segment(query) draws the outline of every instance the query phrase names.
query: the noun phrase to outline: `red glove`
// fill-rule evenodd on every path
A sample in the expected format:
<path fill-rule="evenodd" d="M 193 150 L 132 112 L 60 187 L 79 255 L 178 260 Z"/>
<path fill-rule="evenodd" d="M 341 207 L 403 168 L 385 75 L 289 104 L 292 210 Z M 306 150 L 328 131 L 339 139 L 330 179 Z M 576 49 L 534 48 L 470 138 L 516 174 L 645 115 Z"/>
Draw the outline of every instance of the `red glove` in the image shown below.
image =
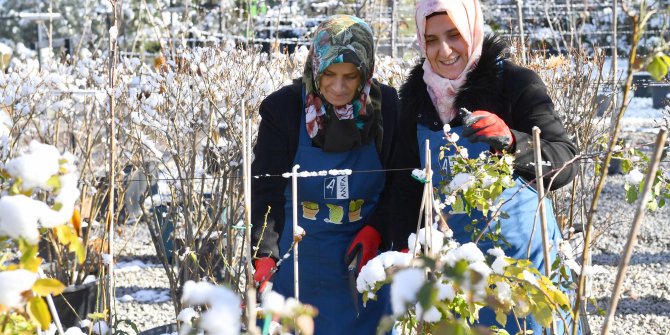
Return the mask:
<path fill-rule="evenodd" d="M 514 138 L 509 128 L 504 121 L 494 114 L 487 111 L 479 110 L 471 113 L 461 108 L 460 114 L 463 120 L 464 129 L 462 135 L 472 142 L 485 142 L 498 151 L 509 150 L 514 147 Z"/>
<path fill-rule="evenodd" d="M 259 285 L 258 289 L 259 293 L 264 291 L 270 278 L 272 277 L 272 272 L 276 265 L 276 261 L 272 258 L 268 257 L 264 257 L 254 261 L 255 272 L 254 275 L 254 281 Z"/>
<path fill-rule="evenodd" d="M 362 267 L 371 259 L 377 256 L 378 250 L 381 243 L 381 235 L 376 229 L 371 226 L 366 225 L 361 229 L 348 247 L 345 259 L 346 264 L 349 265 L 354 261 L 356 261 L 357 273 L 359 273 Z"/>

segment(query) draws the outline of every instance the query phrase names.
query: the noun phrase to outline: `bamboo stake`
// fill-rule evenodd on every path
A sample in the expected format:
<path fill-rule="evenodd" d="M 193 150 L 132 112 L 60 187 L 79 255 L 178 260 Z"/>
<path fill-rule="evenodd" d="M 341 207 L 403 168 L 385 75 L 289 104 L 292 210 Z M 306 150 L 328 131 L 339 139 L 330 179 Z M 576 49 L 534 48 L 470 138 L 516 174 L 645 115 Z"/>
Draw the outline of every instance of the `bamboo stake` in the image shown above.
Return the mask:
<path fill-rule="evenodd" d="M 297 190 L 297 172 L 300 166 L 296 164 L 292 169 L 292 202 L 293 210 L 292 214 L 293 218 L 293 235 L 297 231 L 298 227 Z M 299 296 L 299 278 L 298 247 L 298 243 L 294 243 L 293 249 L 294 257 L 294 294 L 296 300 L 300 301 Z"/>
<path fill-rule="evenodd" d="M 251 210 L 250 165 L 251 161 L 250 157 L 251 127 L 251 120 L 247 121 L 246 110 L 244 107 L 244 101 L 241 102 L 242 125 L 242 143 L 243 165 L 243 179 L 245 226 L 245 239 L 247 242 L 245 246 L 246 269 L 247 281 L 247 328 L 251 334 L 257 334 L 258 330 L 256 326 L 255 318 L 256 300 L 256 291 L 254 286 L 251 247 Z"/>
<path fill-rule="evenodd" d="M 108 232 L 108 251 L 110 256 L 110 260 L 108 265 L 108 278 L 107 283 L 108 297 L 107 306 L 109 313 L 109 317 L 110 325 L 114 323 L 115 293 L 114 270 L 114 232 L 115 196 L 116 143 L 115 138 L 115 99 L 113 89 L 115 85 L 115 72 L 116 46 L 116 38 L 112 38 L 110 33 L 109 40 L 109 66 L 108 70 L 109 78 L 109 114 L 110 118 L 109 133 L 109 187 L 108 210 L 107 216 L 109 221 Z M 117 4 L 116 0 L 111 0 L 113 12 L 113 23 L 112 27 L 116 27 Z"/>
<path fill-rule="evenodd" d="M 518 0 L 516 1 L 517 7 L 518 25 L 520 36 L 520 42 L 522 59 L 522 63 L 526 65 L 526 53 L 525 40 L 523 22 L 523 13 L 522 15 L 523 7 L 523 0 Z"/>
<path fill-rule="evenodd" d="M 625 275 L 636 243 L 642 221 L 645 215 L 647 203 L 648 203 L 651 189 L 657 172 L 667 135 L 666 129 L 661 129 L 658 134 L 656 139 L 655 148 L 645 180 L 641 199 L 639 200 L 634 219 L 619 267 L 618 272 L 610 300 L 610 304 L 601 333 L 601 335 L 607 335 L 612 324 L 617 307 L 621 290 L 625 279 Z"/>
<path fill-rule="evenodd" d="M 538 202 L 541 225 L 542 242 L 544 261 L 544 269 L 546 277 L 550 277 L 550 265 L 551 261 L 549 251 L 548 232 L 546 216 L 546 210 L 544 204 L 544 191 L 542 167 L 541 145 L 540 136 L 541 130 L 536 126 L 532 127 L 533 139 L 534 158 L 536 179 L 536 185 L 538 196 Z M 555 322 L 552 322 L 551 329 L 551 334 L 556 334 Z"/>
<path fill-rule="evenodd" d="M 47 304 L 54 322 L 57 328 L 58 334 L 60 335 L 64 335 L 64 331 L 59 317 L 58 312 L 54 305 L 53 298 L 51 294 L 46 295 Z M 38 275 L 40 278 L 44 278 L 45 276 L 44 272 L 41 267 L 40 269 L 38 266 Z"/>
<path fill-rule="evenodd" d="M 541 223 L 542 239 L 542 243 L 545 262 L 544 265 L 545 275 L 549 278 L 550 272 L 550 262 L 548 238 L 546 215 L 546 210 L 544 204 L 544 188 L 542 176 L 542 165 L 540 137 L 541 130 L 536 126 L 532 127 L 533 137 L 534 158 L 536 178 L 536 184 L 538 196 L 538 200 Z"/>
<path fill-rule="evenodd" d="M 432 216 L 433 212 L 432 207 L 433 207 L 432 186 L 432 160 L 430 146 L 430 139 L 425 139 L 425 158 L 426 180 L 424 196 L 426 197 L 424 207 L 425 205 L 424 213 L 425 217 L 424 232 L 425 241 L 424 250 L 424 254 L 428 256 L 432 255 L 433 248 L 432 241 Z"/>
<path fill-rule="evenodd" d="M 614 112 L 617 110 L 618 104 L 618 86 L 619 81 L 618 68 L 618 41 L 617 43 L 618 35 L 617 31 L 618 27 L 618 19 L 617 21 L 618 12 L 617 10 L 618 4 L 617 0 L 613 0 L 612 13 L 612 62 L 611 66 L 612 92 L 611 102 L 612 114 L 610 118 L 610 131 L 613 132 L 616 124 L 617 113 Z"/>
<path fill-rule="evenodd" d="M 411 246 L 412 254 L 413 257 L 417 256 L 418 250 L 417 250 L 419 238 L 421 225 L 421 217 L 423 216 L 423 212 L 425 208 L 426 196 L 427 189 L 426 188 L 424 184 L 424 187 L 421 199 L 421 204 L 419 208 L 419 212 L 416 229 L 416 237 L 415 241 L 414 246 Z M 408 248 L 410 247 L 408 244 Z"/>
<path fill-rule="evenodd" d="M 614 98 L 614 110 L 616 110 L 616 98 L 618 78 L 618 41 L 617 43 L 618 36 L 617 32 L 618 26 L 618 18 L 617 20 L 618 13 L 617 9 L 618 5 L 618 0 L 613 0 L 612 13 L 612 74 Z"/>

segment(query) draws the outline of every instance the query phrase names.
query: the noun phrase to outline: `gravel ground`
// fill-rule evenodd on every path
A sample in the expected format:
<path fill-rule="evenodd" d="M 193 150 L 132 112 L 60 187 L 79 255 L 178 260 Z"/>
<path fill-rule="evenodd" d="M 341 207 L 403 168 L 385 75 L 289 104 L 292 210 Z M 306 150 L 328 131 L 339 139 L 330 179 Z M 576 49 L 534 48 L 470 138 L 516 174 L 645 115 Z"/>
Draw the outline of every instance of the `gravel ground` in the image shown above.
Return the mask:
<path fill-rule="evenodd" d="M 670 205 L 656 212 L 647 215 L 643 223 L 636 248 L 627 273 L 622 296 L 619 303 L 611 334 L 670 334 L 670 248 Z M 160 266 L 146 228 L 138 227 L 122 227 L 123 235 L 118 237 L 118 261 L 125 262 L 140 260 L 149 265 L 142 267 L 127 267 L 117 272 L 116 279 L 117 312 L 120 319 L 127 319 L 135 323 L 140 330 L 146 330 L 175 321 L 175 314 L 171 301 L 153 302 L 146 298 L 152 295 L 165 300 L 170 290 L 164 269 Z M 611 292 L 618 269 L 618 265 L 634 215 L 635 207 L 624 202 L 623 176 L 611 176 L 603 191 L 597 216 L 595 245 L 591 252 L 594 272 L 591 283 L 592 296 L 596 299 L 598 308 L 606 310 L 609 304 Z M 598 334 L 605 317 L 597 316 L 596 307 L 589 306 L 589 323 L 593 332 Z M 647 138 L 639 139 L 653 143 L 653 135 L 646 134 Z"/>
<path fill-rule="evenodd" d="M 647 214 L 643 222 L 638 239 L 626 276 L 611 334 L 670 334 L 670 266 L 670 208 L 667 206 L 654 213 Z M 600 206 L 598 220 L 602 235 L 597 237 L 592 259 L 595 273 L 592 283 L 592 294 L 597 300 L 597 306 L 605 310 L 609 305 L 611 293 L 618 271 L 618 267 L 633 219 L 635 207 L 625 203 L 622 190 L 623 178 L 620 176 L 611 178 L 603 193 L 603 200 Z M 592 329 L 599 330 L 605 318 L 593 314 L 589 319 Z"/>

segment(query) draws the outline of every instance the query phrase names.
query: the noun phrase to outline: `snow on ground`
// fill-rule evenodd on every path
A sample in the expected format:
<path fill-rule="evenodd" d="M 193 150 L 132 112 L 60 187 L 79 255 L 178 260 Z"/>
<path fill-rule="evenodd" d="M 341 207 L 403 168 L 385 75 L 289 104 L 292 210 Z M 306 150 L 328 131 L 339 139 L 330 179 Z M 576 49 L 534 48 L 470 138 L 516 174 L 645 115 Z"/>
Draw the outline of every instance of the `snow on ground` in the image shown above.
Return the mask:
<path fill-rule="evenodd" d="M 654 134 L 658 133 L 658 128 L 659 124 L 662 124 L 663 117 L 670 117 L 670 107 L 666 107 L 666 111 L 652 108 L 652 98 L 635 97 L 630 100 L 629 106 L 622 119 L 622 131 L 632 133 L 645 133 Z"/>
<path fill-rule="evenodd" d="M 133 271 L 138 271 L 145 268 L 151 268 L 162 267 L 158 264 L 147 263 L 140 260 L 134 259 L 136 260 L 117 262 L 114 267 L 116 272 Z"/>
<path fill-rule="evenodd" d="M 642 119 L 646 121 L 655 120 L 660 120 L 663 116 L 663 109 L 654 109 L 652 106 L 652 98 L 640 97 L 634 97 L 630 102 L 628 107 L 623 117 L 626 119 Z"/>
<path fill-rule="evenodd" d="M 132 299 L 140 303 L 159 303 L 169 301 L 171 300 L 171 298 L 168 290 L 160 290 L 144 289 L 136 292 L 131 295 Z"/>

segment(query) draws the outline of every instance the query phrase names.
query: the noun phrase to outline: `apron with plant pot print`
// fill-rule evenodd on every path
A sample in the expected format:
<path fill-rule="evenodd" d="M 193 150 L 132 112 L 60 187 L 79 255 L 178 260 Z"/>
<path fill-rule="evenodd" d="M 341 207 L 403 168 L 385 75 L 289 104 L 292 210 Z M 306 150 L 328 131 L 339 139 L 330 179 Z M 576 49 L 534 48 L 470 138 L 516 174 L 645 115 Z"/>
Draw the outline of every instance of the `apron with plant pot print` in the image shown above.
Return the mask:
<path fill-rule="evenodd" d="M 300 128 L 299 143 L 294 162 L 300 166 L 299 171 L 321 171 L 349 169 L 356 171 L 374 171 L 348 175 L 308 177 L 298 178 L 298 224 L 307 233 L 299 244 L 299 297 L 301 302 L 316 306 L 319 315 L 315 318 L 315 335 L 374 334 L 383 314 L 390 314 L 389 294 L 388 287 L 378 292 L 376 301 L 369 300 L 364 308 L 359 293 L 357 298 L 360 311 L 358 316 L 348 282 L 345 255 L 348 246 L 375 209 L 385 182 L 385 175 L 374 142 L 350 151 L 339 153 L 329 153 L 313 146 L 305 128 L 305 115 L 303 112 Z M 284 260 L 274 278 L 273 289 L 286 297 L 294 297 L 294 277 L 293 252 L 290 257 Z M 285 254 L 291 246 L 293 234 L 291 182 L 285 190 L 285 223 L 280 242 L 280 253 Z"/>
<path fill-rule="evenodd" d="M 506 256 L 516 259 L 529 259 L 540 272 L 544 274 L 544 261 L 538 201 L 536 190 L 520 177 L 514 176 L 515 186 L 504 190 L 499 199 L 509 200 L 500 209 L 508 214 L 509 218 L 500 220 L 500 235 L 510 244 L 506 246 L 501 243 L 483 239 L 478 242 L 478 247 L 485 255 L 487 250 L 497 246 L 503 249 Z M 445 178 L 451 178 L 450 160 L 453 151 L 445 151 L 444 158 L 440 159 L 440 147 L 447 143 L 443 130 L 433 131 L 423 125 L 418 125 L 417 129 L 421 166 L 425 166 L 425 140 L 430 140 L 431 160 L 432 167 L 438 167 L 446 173 L 444 178 L 435 168 L 432 181 L 435 188 Z M 452 207 L 448 206 L 444 209 L 444 215 L 456 241 L 463 244 L 473 241 L 472 230 L 465 228 L 473 225 L 473 220 L 477 220 L 476 228 L 480 231 L 486 227 L 487 220 L 481 211 L 473 209 L 470 216 L 466 214 L 448 214 Z M 549 243 L 553 246 L 550 251 L 551 263 L 556 257 L 556 244 L 562 239 L 550 199 L 545 198 L 545 208 L 547 223 Z M 512 314 L 508 315 L 506 327 L 502 327 L 496 321 L 494 311 L 488 308 L 482 308 L 479 313 L 479 324 L 490 326 L 495 325 L 501 328 L 505 328 L 510 334 L 516 334 L 519 330 Z M 490 151 L 489 145 L 481 142 L 473 143 L 462 135 L 463 126 L 451 128 L 451 133 L 459 134 L 459 139 L 456 144 L 467 149 L 470 157 L 476 157 L 481 153 Z M 526 320 L 526 330 L 533 330 L 535 334 L 542 334 L 542 328 L 530 315 Z M 558 334 L 562 334 L 563 323 L 557 321 Z M 536 229 L 532 233 L 534 222 L 536 222 Z M 530 246 L 530 255 L 527 251 Z"/>

